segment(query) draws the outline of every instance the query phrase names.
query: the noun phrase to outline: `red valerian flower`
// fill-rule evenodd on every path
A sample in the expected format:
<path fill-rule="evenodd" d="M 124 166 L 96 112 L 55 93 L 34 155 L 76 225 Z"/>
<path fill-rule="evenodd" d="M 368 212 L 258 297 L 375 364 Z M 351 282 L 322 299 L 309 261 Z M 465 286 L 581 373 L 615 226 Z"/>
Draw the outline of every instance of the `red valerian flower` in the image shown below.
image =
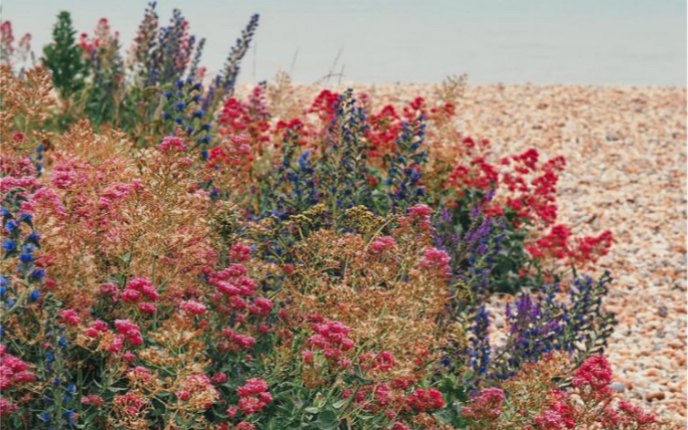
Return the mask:
<path fill-rule="evenodd" d="M 239 401 L 238 406 L 241 411 L 248 415 L 259 412 L 268 404 L 273 401 L 272 395 L 268 391 L 268 386 L 266 382 L 260 378 L 251 378 L 242 386 L 237 389 L 237 393 L 241 398 Z"/>
<path fill-rule="evenodd" d="M 204 314 L 206 311 L 206 306 L 202 303 L 192 300 L 188 300 L 186 301 L 182 301 L 180 305 L 181 309 L 191 314 L 198 315 Z"/>
<path fill-rule="evenodd" d="M 428 269 L 436 269 L 438 273 L 444 276 L 447 276 L 451 274 L 451 267 L 450 265 L 451 259 L 446 251 L 435 248 L 428 248 L 420 261 L 420 267 Z"/>
<path fill-rule="evenodd" d="M 66 324 L 70 325 L 75 326 L 79 324 L 81 320 L 81 318 L 79 317 L 74 309 L 66 309 L 68 310 L 64 310 L 60 311 L 58 315 L 62 318 L 65 323 Z"/>
<path fill-rule="evenodd" d="M 474 420 L 497 419 L 501 414 L 501 409 L 505 399 L 504 391 L 499 388 L 485 388 L 478 395 L 473 398 L 468 406 L 462 408 L 461 413 L 465 418 Z"/>
<path fill-rule="evenodd" d="M 394 238 L 390 236 L 383 236 L 378 238 L 370 244 L 370 252 L 374 254 L 380 254 L 387 250 L 396 246 L 397 244 Z"/>
<path fill-rule="evenodd" d="M 178 151 L 181 152 L 186 150 L 187 146 L 184 142 L 182 138 L 174 136 L 166 136 L 158 147 L 158 149 L 162 152 Z"/>
<path fill-rule="evenodd" d="M 124 319 L 122 320 L 115 320 L 115 326 L 118 332 L 122 334 L 133 346 L 138 346 L 143 344 L 143 339 L 139 327 L 128 319 Z"/>
<path fill-rule="evenodd" d="M 607 393 L 610 391 L 609 385 L 612 379 L 612 373 L 611 368 L 606 358 L 603 355 L 599 354 L 587 358 L 576 371 L 572 383 L 573 386 L 579 388 L 589 386 L 593 391 Z"/>
<path fill-rule="evenodd" d="M 412 394 L 405 399 L 406 406 L 418 412 L 432 412 L 445 406 L 445 402 L 442 397 L 442 393 L 434 388 L 427 389 L 427 390 L 419 388 Z"/>

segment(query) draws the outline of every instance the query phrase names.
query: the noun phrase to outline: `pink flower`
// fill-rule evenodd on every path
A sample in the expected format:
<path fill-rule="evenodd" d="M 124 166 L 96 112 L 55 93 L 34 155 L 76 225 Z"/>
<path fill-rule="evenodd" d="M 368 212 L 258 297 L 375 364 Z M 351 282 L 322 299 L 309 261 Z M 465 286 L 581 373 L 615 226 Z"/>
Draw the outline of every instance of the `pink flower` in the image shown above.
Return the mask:
<path fill-rule="evenodd" d="M 4 417 L 9 415 L 16 411 L 18 408 L 18 406 L 10 401 L 3 397 L 0 397 L 0 417 Z"/>
<path fill-rule="evenodd" d="M 63 318 L 64 322 L 69 325 L 75 326 L 79 324 L 81 320 L 74 309 L 69 309 L 67 310 L 63 310 L 59 312 L 59 317 Z"/>
<path fill-rule="evenodd" d="M 624 413 L 627 417 L 619 418 L 623 423 L 627 423 L 635 421 L 638 424 L 649 424 L 655 422 L 656 418 L 653 414 L 644 412 L 642 408 L 638 406 L 622 400 L 618 404 L 618 410 Z"/>
<path fill-rule="evenodd" d="M 200 315 L 206 313 L 206 306 L 202 303 L 192 300 L 191 300 L 181 302 L 180 308 L 186 312 L 196 315 Z"/>
<path fill-rule="evenodd" d="M 211 378 L 212 382 L 219 385 L 225 383 L 228 379 L 226 373 L 222 372 L 217 372 L 213 374 Z"/>
<path fill-rule="evenodd" d="M 138 304 L 138 307 L 141 312 L 145 314 L 154 314 L 157 310 L 157 306 L 155 303 L 151 302 L 143 302 Z"/>
<path fill-rule="evenodd" d="M 113 301 L 117 301 L 118 300 L 119 290 L 117 284 L 110 282 L 112 283 L 106 283 L 100 286 L 100 294 L 104 296 L 109 296 Z"/>
<path fill-rule="evenodd" d="M 599 354 L 587 358 L 576 371 L 571 384 L 575 387 L 579 387 L 590 386 L 593 391 L 597 391 L 601 393 L 606 393 L 610 390 L 608 386 L 611 382 L 612 378 L 612 373 L 610 365 L 603 355 Z"/>
<path fill-rule="evenodd" d="M 396 246 L 397 244 L 394 238 L 390 236 L 383 236 L 378 238 L 370 244 L 370 252 L 376 254 L 380 254 L 389 249 Z"/>
<path fill-rule="evenodd" d="M 167 152 L 173 150 L 181 152 L 187 149 L 187 145 L 184 142 L 180 137 L 172 136 L 166 136 L 160 145 L 158 145 L 158 149 L 162 152 Z"/>
<path fill-rule="evenodd" d="M 244 397 L 261 393 L 267 391 L 268 387 L 267 383 L 263 379 L 259 378 L 252 378 L 247 380 L 245 384 L 237 389 L 237 393 L 240 397 Z"/>
<path fill-rule="evenodd" d="M 498 418 L 501 414 L 501 409 L 505 399 L 504 392 L 499 388 L 488 388 L 482 390 L 478 395 L 473 398 L 468 406 L 462 408 L 461 413 L 465 417 L 474 420 L 489 420 Z"/>
<path fill-rule="evenodd" d="M 248 415 L 259 412 L 264 408 L 265 404 L 260 401 L 257 397 L 250 396 L 248 397 L 244 397 L 239 400 L 238 405 L 239 409 L 244 413 Z"/>
<path fill-rule="evenodd" d="M 447 253 L 443 250 L 440 250 L 436 248 L 428 248 L 420 261 L 420 267 L 430 269 L 437 269 L 439 273 L 447 276 L 451 274 L 451 270 L 450 263 L 451 259 Z"/>
<path fill-rule="evenodd" d="M 124 336 L 120 335 L 119 335 L 115 337 L 115 338 L 109 346 L 108 346 L 107 350 L 110 352 L 118 352 L 122 350 L 124 341 Z"/>
<path fill-rule="evenodd" d="M 150 372 L 148 368 L 141 366 L 136 366 L 127 373 L 127 377 L 131 379 L 135 379 L 144 381 L 149 382 L 153 377 Z"/>
<path fill-rule="evenodd" d="M 241 243 L 237 243 L 232 246 L 230 250 L 230 260 L 235 261 L 245 261 L 250 259 L 251 255 L 251 248 L 248 246 Z"/>
<path fill-rule="evenodd" d="M 100 332 L 105 332 L 109 331 L 109 327 L 108 324 L 101 320 L 97 320 L 93 322 L 92 327 L 96 330 Z"/>
<path fill-rule="evenodd" d="M 138 291 L 147 297 L 152 300 L 157 300 L 160 296 L 155 289 L 151 281 L 145 278 L 135 277 L 130 280 L 127 285 L 127 289 Z"/>
<path fill-rule="evenodd" d="M 20 359 L 12 355 L 5 353 L 3 348 L 0 363 L 0 391 L 5 390 L 15 385 L 36 381 L 36 377 L 34 373 L 28 371 L 28 365 Z"/>
<path fill-rule="evenodd" d="M 382 371 L 387 371 L 392 369 L 396 364 L 394 356 L 389 351 L 384 351 L 377 356 L 374 363 L 374 367 Z"/>
<path fill-rule="evenodd" d="M 408 214 L 412 216 L 425 217 L 430 215 L 434 212 L 433 211 L 429 206 L 422 204 L 416 204 L 408 209 Z"/>
<path fill-rule="evenodd" d="M 419 412 L 430 412 L 444 407 L 445 403 L 440 392 L 438 390 L 431 388 L 426 390 L 418 388 L 411 396 L 406 397 L 405 401 L 408 407 Z"/>
<path fill-rule="evenodd" d="M 143 344 L 143 339 L 141 335 L 139 327 L 127 319 L 122 320 L 115 320 L 115 326 L 118 332 L 124 335 L 127 341 L 129 341 L 133 346 L 138 346 Z"/>
<path fill-rule="evenodd" d="M 273 306 L 273 302 L 271 300 L 264 298 L 261 297 L 253 299 L 253 304 L 249 307 L 249 312 L 253 314 L 258 315 L 267 316 L 270 312 Z"/>
<path fill-rule="evenodd" d="M 246 350 L 250 348 L 255 345 L 256 341 L 252 336 L 234 333 L 231 337 L 232 342 L 234 343 L 239 350 Z"/>
<path fill-rule="evenodd" d="M 104 402 L 104 400 L 99 396 L 95 394 L 89 394 L 91 395 L 83 396 L 81 399 L 81 403 L 87 405 L 91 405 L 97 407 L 101 407 Z"/>
<path fill-rule="evenodd" d="M 575 426 L 575 422 L 573 418 L 568 416 L 562 415 L 560 412 L 550 409 L 541 413 L 539 416 L 535 417 L 534 421 L 542 430 L 554 430 L 573 429 Z"/>
<path fill-rule="evenodd" d="M 121 300 L 125 302 L 134 302 L 138 301 L 141 297 L 142 295 L 139 291 L 131 289 L 125 289 L 121 296 Z"/>

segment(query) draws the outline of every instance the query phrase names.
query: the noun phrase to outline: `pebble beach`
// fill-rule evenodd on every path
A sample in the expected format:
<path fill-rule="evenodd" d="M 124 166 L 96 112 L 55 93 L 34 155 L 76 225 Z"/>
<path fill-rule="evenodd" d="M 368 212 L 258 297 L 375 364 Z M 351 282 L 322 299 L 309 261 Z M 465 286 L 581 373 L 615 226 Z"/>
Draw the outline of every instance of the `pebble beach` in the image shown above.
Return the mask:
<path fill-rule="evenodd" d="M 648 87 L 504 85 L 468 85 L 457 104 L 456 127 L 466 135 L 491 139 L 496 153 L 513 153 L 534 147 L 546 157 L 560 155 L 566 156 L 567 167 L 559 182 L 559 221 L 570 225 L 575 234 L 590 234 L 610 229 L 615 237 L 611 253 L 600 261 L 600 267 L 611 271 L 615 279 L 605 306 L 617 314 L 618 323 L 607 350 L 616 379 L 611 387 L 645 406 L 667 422 L 671 428 L 686 428 L 686 315 L 687 311 L 686 272 L 686 87 Z M 377 109 L 385 104 L 407 102 L 420 95 L 431 101 L 435 88 L 431 85 L 350 85 L 354 90 L 370 93 Z M 312 100 L 322 87 L 293 85 L 288 96 L 301 100 L 300 105 Z M 242 87 L 238 93 L 245 94 L 250 88 Z M 494 318 L 501 318 L 495 306 Z M 329 89 L 345 89 L 340 84 Z"/>

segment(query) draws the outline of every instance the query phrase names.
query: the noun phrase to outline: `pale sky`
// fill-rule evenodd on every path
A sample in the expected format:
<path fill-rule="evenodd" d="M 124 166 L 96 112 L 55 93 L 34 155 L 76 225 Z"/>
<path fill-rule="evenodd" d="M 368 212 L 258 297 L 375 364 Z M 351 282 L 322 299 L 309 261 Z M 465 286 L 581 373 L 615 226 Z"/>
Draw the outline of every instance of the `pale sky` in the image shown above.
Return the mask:
<path fill-rule="evenodd" d="M 168 23 L 173 8 L 180 8 L 190 23 L 191 33 L 207 39 L 203 62 L 210 70 L 219 70 L 238 35 L 253 13 L 260 13 L 261 19 L 253 47 L 244 61 L 239 83 L 250 83 L 272 78 L 279 69 L 290 71 L 296 82 L 312 83 L 329 72 L 337 54 L 341 50 L 336 72 L 344 65 L 344 82 L 373 83 L 435 83 L 452 74 L 468 73 L 470 83 L 498 83 L 652 85 L 686 86 L 686 2 L 679 0 L 278 0 L 160 0 L 157 9 L 162 23 Z M 28 31 L 32 33 L 34 50 L 38 55 L 49 40 L 52 27 L 60 10 L 70 11 L 77 31 L 91 33 L 100 17 L 109 17 L 112 28 L 120 31 L 122 44 L 128 49 L 148 3 L 143 0 L 2 0 L 2 19 L 12 21 L 16 38 Z"/>

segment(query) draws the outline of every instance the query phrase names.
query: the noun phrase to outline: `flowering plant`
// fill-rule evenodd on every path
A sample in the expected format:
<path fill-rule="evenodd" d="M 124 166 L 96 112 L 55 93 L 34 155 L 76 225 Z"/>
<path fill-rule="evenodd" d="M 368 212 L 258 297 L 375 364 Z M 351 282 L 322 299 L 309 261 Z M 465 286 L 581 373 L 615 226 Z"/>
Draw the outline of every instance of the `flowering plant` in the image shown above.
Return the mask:
<path fill-rule="evenodd" d="M 297 117 L 280 117 L 273 108 L 269 88 L 260 85 L 244 100 L 232 94 L 240 59 L 256 26 L 253 19 L 223 73 L 207 90 L 198 81 L 201 72 L 185 20 L 175 12 L 172 25 L 159 30 L 152 3 L 137 37 L 135 84 L 129 96 L 154 85 L 158 122 L 151 125 L 149 107 L 71 118 L 67 131 L 51 119 L 65 112 L 50 104 L 50 74 L 40 67 L 16 77 L 7 65 L 0 69 L 2 157 L 0 161 L 2 204 L 2 263 L 0 267 L 0 420 L 12 428 L 201 429 L 346 428 L 366 429 L 489 428 L 588 428 L 592 426 L 654 428 L 656 417 L 610 395 L 611 373 L 603 353 L 615 319 L 602 306 L 611 277 L 606 273 L 597 280 L 583 274 L 611 244 L 610 233 L 575 240 L 567 227 L 556 223 L 556 182 L 565 162 L 559 156 L 541 163 L 536 150 L 490 162 L 488 142 L 457 135 L 450 122 L 455 107 L 449 102 L 432 107 L 421 97 L 402 107 L 386 106 L 375 114 L 370 96 L 324 91 Z M 90 59 L 92 76 L 119 85 L 107 61 L 117 62 L 117 38 L 101 20 L 95 38 L 82 37 L 79 43 Z M 493 312 L 489 304 L 495 290 L 518 291 L 530 286 L 506 306 L 502 341 L 491 339 Z M 96 98 L 72 99 L 85 113 Z"/>

